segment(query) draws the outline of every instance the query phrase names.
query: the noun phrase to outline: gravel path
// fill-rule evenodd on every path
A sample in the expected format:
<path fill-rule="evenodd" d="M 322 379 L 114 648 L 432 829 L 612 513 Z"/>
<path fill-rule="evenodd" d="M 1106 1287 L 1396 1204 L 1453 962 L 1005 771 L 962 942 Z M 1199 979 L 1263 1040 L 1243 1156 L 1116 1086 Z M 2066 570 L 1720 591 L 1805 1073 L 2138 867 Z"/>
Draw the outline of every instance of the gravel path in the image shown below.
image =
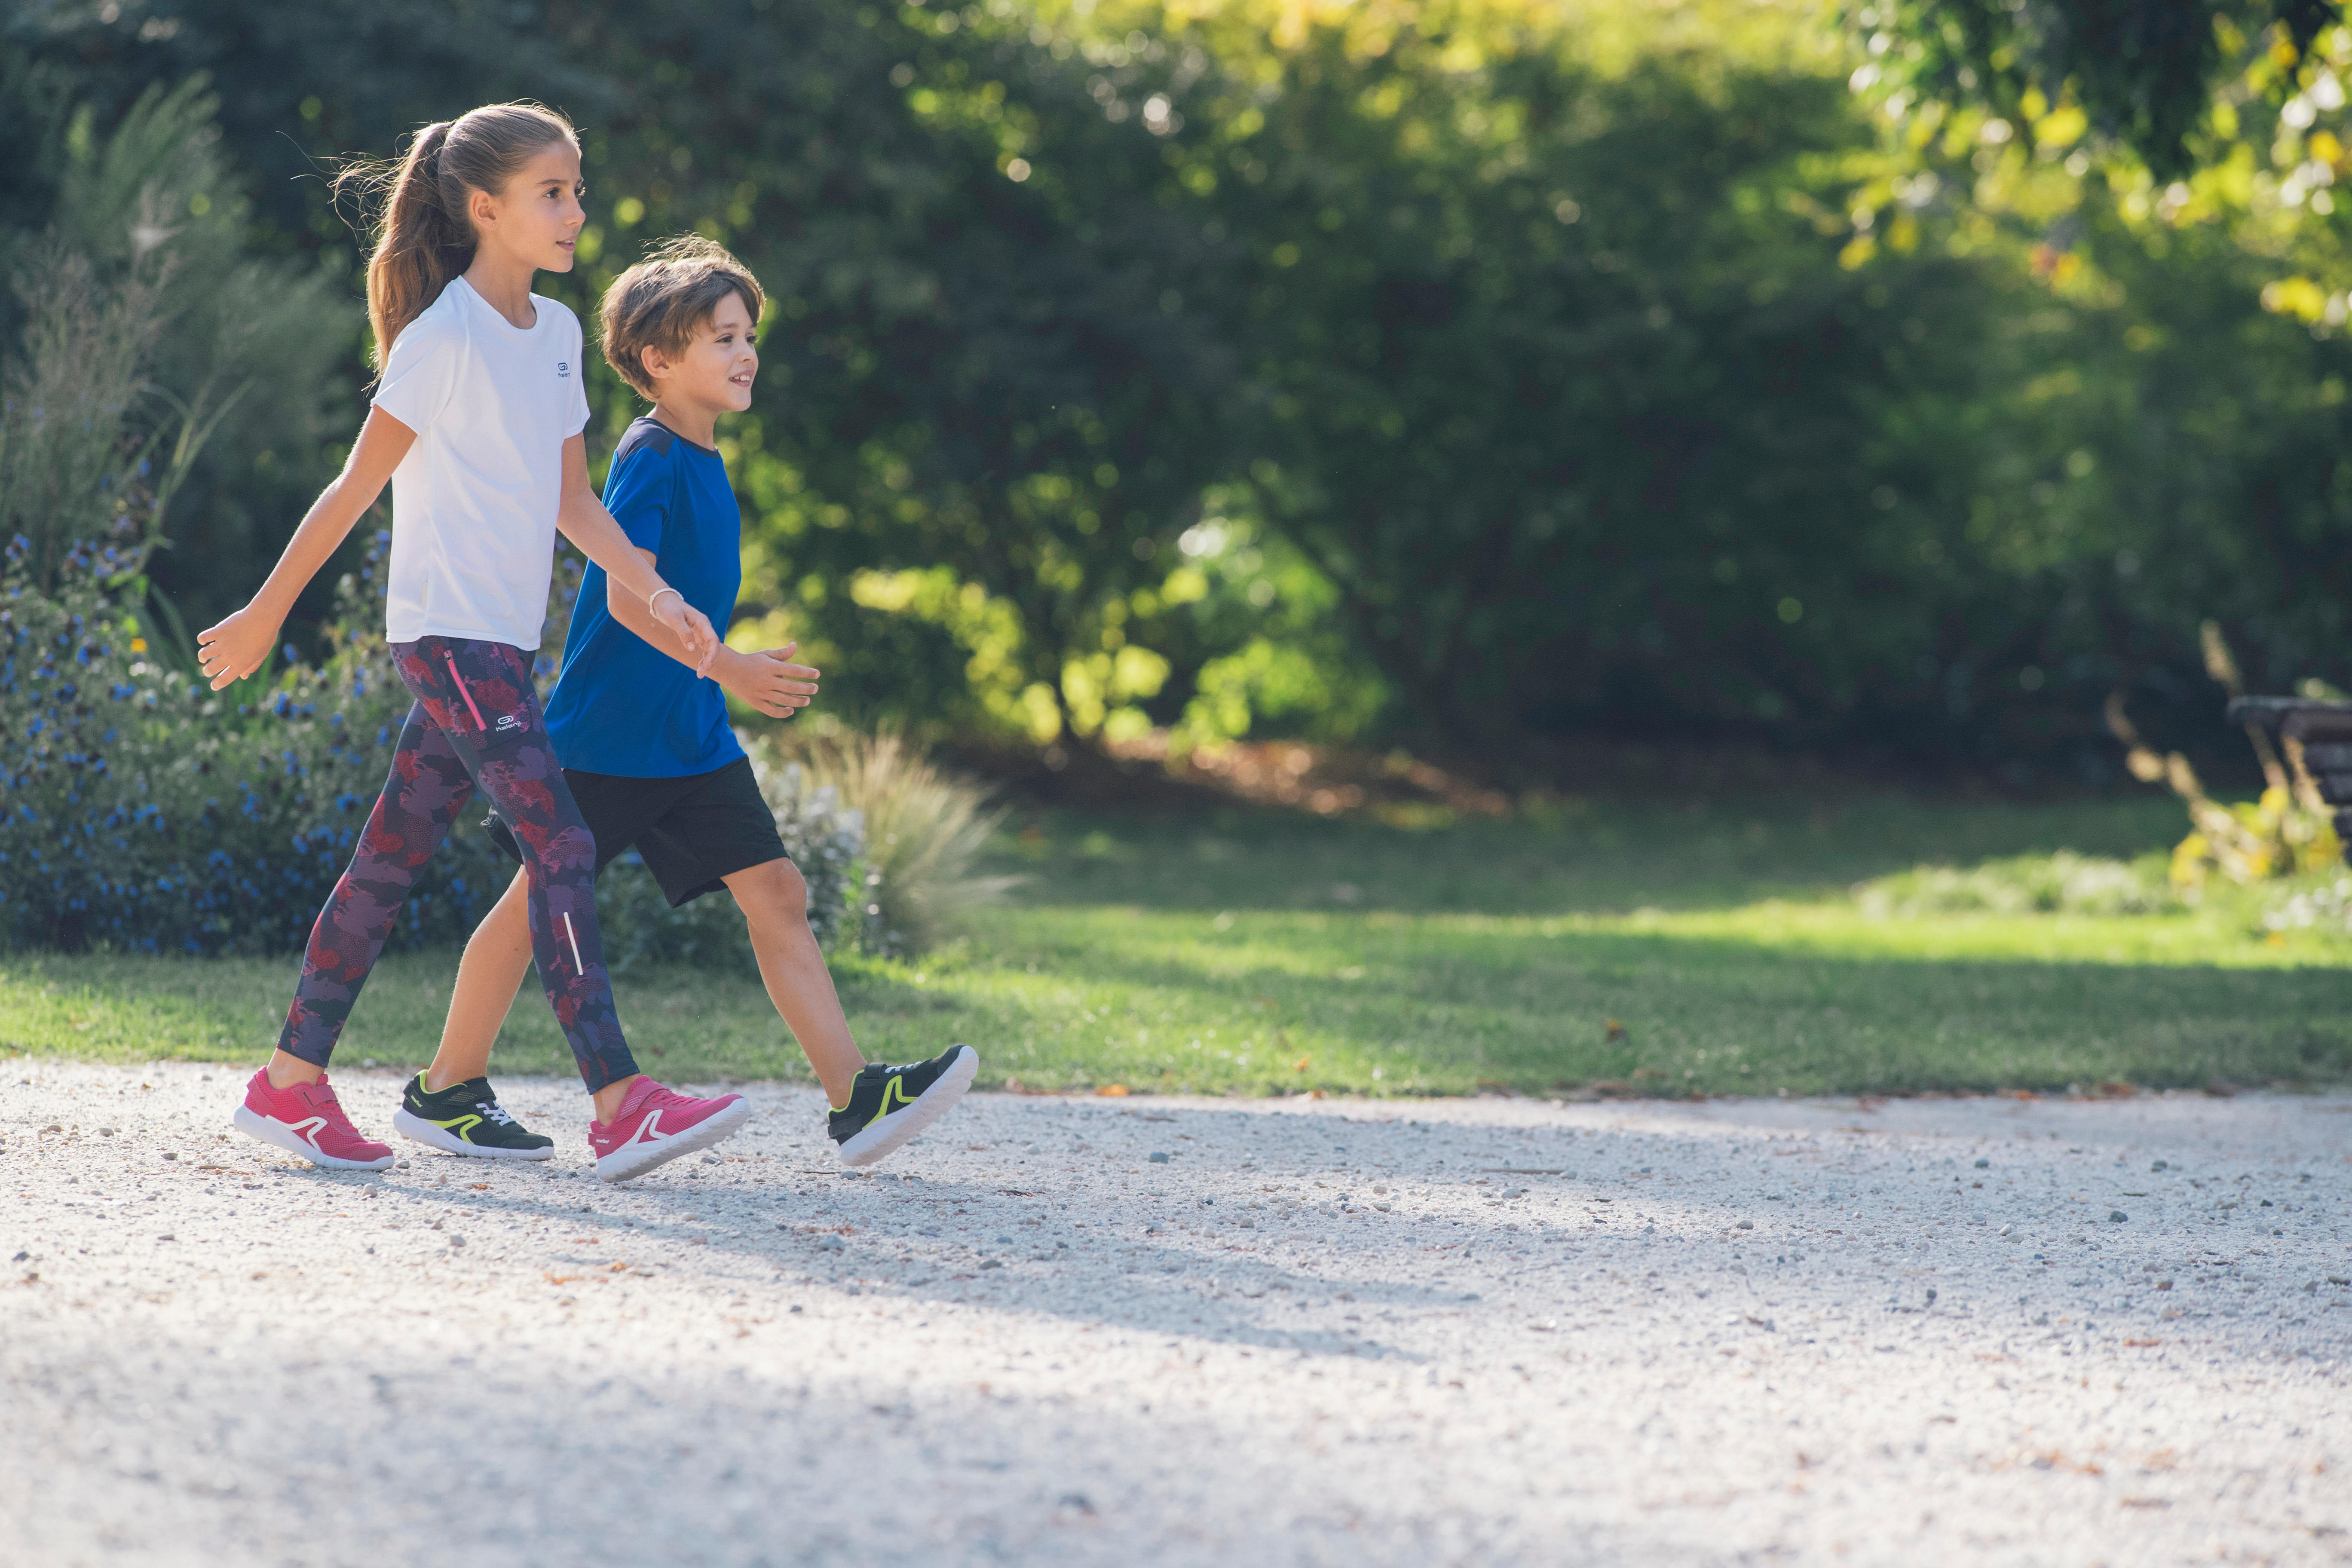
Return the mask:
<path fill-rule="evenodd" d="M 845 1175 L 820 1144 L 814 1092 L 764 1085 L 744 1135 L 618 1190 L 589 1175 L 576 1086 L 514 1079 L 506 1102 L 560 1138 L 551 1165 L 494 1167 L 415 1151 L 383 1176 L 325 1175 L 226 1131 L 243 1075 L 190 1065 L 124 1069 L 18 1059 L 0 1066 L 1 1563 L 244 1564 L 572 1563 L 1510 1563 L 2347 1562 L 2352 1552 L 2352 1439 L 2344 1356 L 2352 1335 L 2352 1099 L 1589 1104 L 1025 1099 L 978 1095 L 877 1175 Z M 341 1085 L 362 1128 L 387 1129 L 397 1084 L 354 1073 Z"/>

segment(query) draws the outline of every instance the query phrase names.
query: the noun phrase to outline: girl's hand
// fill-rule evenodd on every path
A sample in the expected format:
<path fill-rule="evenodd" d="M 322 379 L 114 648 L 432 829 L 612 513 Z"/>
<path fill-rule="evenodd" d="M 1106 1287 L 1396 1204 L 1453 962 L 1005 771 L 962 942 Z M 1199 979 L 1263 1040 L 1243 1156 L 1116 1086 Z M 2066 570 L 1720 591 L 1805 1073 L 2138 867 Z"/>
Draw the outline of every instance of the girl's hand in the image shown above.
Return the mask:
<path fill-rule="evenodd" d="M 281 620 L 251 604 L 198 636 L 198 661 L 213 690 L 217 691 L 261 668 L 276 644 Z"/>
<path fill-rule="evenodd" d="M 708 674 L 720 643 L 707 617 L 685 601 L 681 593 L 659 593 L 649 605 L 654 619 L 672 632 L 687 653 L 695 659 L 698 678 Z"/>

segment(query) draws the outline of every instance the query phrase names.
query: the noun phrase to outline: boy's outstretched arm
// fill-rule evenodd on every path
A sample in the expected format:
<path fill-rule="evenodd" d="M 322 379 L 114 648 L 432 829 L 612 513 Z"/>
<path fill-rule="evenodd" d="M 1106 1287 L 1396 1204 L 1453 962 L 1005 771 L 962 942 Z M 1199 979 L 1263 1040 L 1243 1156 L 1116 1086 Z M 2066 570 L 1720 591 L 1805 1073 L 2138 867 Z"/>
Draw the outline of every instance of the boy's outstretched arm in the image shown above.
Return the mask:
<path fill-rule="evenodd" d="M 278 632 L 299 594 L 373 504 L 415 440 L 415 433 L 379 407 L 372 408 L 343 468 L 310 509 L 263 585 L 246 606 L 198 635 L 198 659 L 212 689 L 218 690 L 260 668 L 277 643 Z"/>
<path fill-rule="evenodd" d="M 725 689 L 767 717 L 789 718 L 794 710 L 806 706 L 817 691 L 818 669 L 785 661 L 797 644 L 746 654 L 721 644 L 708 673 Z M 607 605 L 614 619 L 654 648 L 694 668 L 698 661 L 687 654 L 676 636 L 650 616 L 646 603 L 613 582 L 608 575 Z M 655 555 L 640 547 L 638 552 L 651 562 Z"/>

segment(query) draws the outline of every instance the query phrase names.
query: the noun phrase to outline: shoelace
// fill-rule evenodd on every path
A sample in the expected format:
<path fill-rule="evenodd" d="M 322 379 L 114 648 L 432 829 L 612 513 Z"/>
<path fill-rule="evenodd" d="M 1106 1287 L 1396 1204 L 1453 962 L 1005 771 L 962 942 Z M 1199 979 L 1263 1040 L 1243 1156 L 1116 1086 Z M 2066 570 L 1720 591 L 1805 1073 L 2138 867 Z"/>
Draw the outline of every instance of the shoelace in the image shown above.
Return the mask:
<path fill-rule="evenodd" d="M 356 1138 L 359 1134 L 341 1107 L 334 1090 L 322 1081 L 309 1086 L 304 1099 L 312 1110 L 327 1119 L 330 1126 L 337 1131 L 347 1133 Z"/>
<path fill-rule="evenodd" d="M 494 1100 L 476 1101 L 477 1108 L 487 1119 L 501 1125 L 515 1125 L 515 1120 Z"/>

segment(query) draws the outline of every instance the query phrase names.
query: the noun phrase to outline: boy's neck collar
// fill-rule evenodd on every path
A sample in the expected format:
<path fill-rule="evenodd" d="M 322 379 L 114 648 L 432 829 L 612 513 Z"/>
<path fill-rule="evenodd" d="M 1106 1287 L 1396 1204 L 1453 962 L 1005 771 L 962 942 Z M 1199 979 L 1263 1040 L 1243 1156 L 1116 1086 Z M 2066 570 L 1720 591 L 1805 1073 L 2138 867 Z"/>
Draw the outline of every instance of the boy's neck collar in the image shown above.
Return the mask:
<path fill-rule="evenodd" d="M 716 454 L 716 414 L 678 407 L 670 404 L 657 402 L 647 416 L 677 437 L 707 452 Z"/>

